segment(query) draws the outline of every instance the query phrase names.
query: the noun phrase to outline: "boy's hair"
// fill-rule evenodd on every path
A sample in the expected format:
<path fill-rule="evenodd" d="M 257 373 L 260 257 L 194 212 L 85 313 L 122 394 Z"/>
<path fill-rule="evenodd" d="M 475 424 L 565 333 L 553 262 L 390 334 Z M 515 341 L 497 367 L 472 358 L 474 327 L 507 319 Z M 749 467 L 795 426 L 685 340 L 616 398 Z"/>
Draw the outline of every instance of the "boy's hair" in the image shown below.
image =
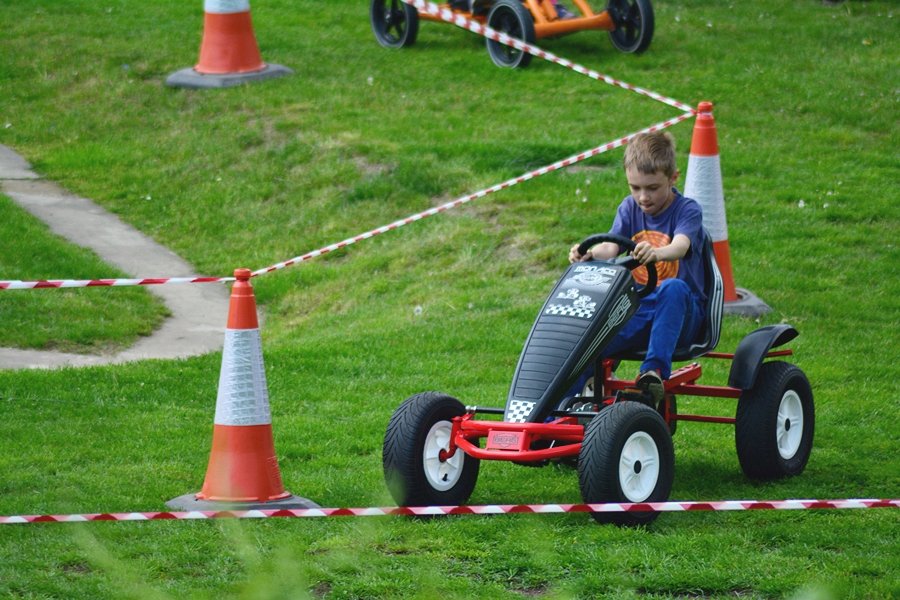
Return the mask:
<path fill-rule="evenodd" d="M 670 133 L 663 131 L 659 132 L 643 133 L 636 136 L 627 145 L 623 161 L 625 169 L 634 168 L 640 173 L 649 174 L 660 172 L 671 178 L 677 171 L 675 152 L 675 139 Z"/>

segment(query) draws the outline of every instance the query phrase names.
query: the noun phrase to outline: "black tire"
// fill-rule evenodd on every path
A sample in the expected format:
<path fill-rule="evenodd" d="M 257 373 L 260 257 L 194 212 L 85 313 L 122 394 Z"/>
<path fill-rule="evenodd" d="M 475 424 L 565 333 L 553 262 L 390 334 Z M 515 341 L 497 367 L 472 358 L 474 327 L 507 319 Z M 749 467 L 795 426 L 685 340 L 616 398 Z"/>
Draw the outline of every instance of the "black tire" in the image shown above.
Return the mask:
<path fill-rule="evenodd" d="M 615 403 L 598 414 L 586 428 L 579 457 L 579 482 L 584 503 L 664 502 L 668 499 L 674 477 L 674 450 L 668 426 L 656 410 L 638 402 L 624 401 Z M 631 526 L 649 523 L 658 516 L 658 512 L 598 512 L 591 515 L 597 522 Z"/>
<path fill-rule="evenodd" d="M 615 30 L 609 32 L 610 40 L 616 48 L 625 53 L 641 53 L 647 49 L 651 43 L 654 31 L 654 14 L 650 0 L 609 0 L 607 10 L 616 26 Z"/>
<path fill-rule="evenodd" d="M 383 448 L 383 465 L 385 480 L 394 500 L 401 506 L 461 505 L 466 502 L 474 489 L 479 469 L 479 460 L 467 455 L 461 450 L 457 450 L 453 457 L 445 461 L 438 461 L 437 450 L 448 447 L 449 436 L 452 418 L 464 414 L 465 409 L 457 399 L 437 392 L 425 392 L 410 397 L 393 413 L 387 428 Z"/>
<path fill-rule="evenodd" d="M 413 45 L 416 41 L 419 23 L 418 13 L 415 7 L 398 0 L 372 0 L 370 6 L 370 21 L 373 32 L 380 45 L 389 48 L 399 48 Z"/>
<path fill-rule="evenodd" d="M 487 25 L 496 31 L 505 33 L 513 37 L 532 45 L 535 41 L 534 21 L 530 13 L 519 0 L 498 0 L 493 6 L 488 14 Z M 492 60 L 497 66 L 507 68 L 525 68 L 531 63 L 532 55 L 488 38 L 486 43 L 488 52 Z"/>
<path fill-rule="evenodd" d="M 743 392 L 739 400 L 736 417 L 735 436 L 738 458 L 743 471 L 750 478 L 760 480 L 772 480 L 800 474 L 805 468 L 811 452 L 814 434 L 815 418 L 813 395 L 809 381 L 801 369 L 786 362 L 775 361 L 762 364 L 752 388 Z"/>

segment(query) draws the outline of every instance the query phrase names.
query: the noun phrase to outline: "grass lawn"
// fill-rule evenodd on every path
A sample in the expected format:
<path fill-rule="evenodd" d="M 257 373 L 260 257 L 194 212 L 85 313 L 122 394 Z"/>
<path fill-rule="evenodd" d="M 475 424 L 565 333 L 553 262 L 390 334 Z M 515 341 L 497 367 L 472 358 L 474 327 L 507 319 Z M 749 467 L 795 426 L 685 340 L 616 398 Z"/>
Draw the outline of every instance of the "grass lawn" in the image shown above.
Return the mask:
<path fill-rule="evenodd" d="M 423 23 L 415 47 L 391 52 L 375 44 L 364 1 L 264 0 L 253 4 L 254 27 L 265 60 L 294 68 L 292 77 L 221 91 L 170 90 L 165 76 L 196 61 L 202 17 L 200 2 L 111 0 L 10 0 L 0 6 L 0 142 L 23 154 L 40 174 L 114 212 L 210 275 L 230 275 L 235 267 L 262 268 L 439 204 L 677 115 L 676 110 L 539 60 L 520 72 L 493 67 L 480 38 L 448 25 Z M 900 234 L 898 131 L 900 12 L 894 2 L 657 0 L 655 41 L 643 56 L 620 55 L 599 32 L 540 42 L 561 56 L 687 103 L 715 102 L 735 279 L 775 309 L 758 321 L 728 316 L 719 349 L 728 352 L 757 325 L 789 322 L 802 332 L 792 346 L 816 393 L 817 429 L 810 465 L 799 478 L 759 485 L 741 475 L 730 427 L 682 422 L 675 437 L 676 469 L 673 500 L 900 497 L 897 239 Z M 0 529 L 0 596 L 15 598 L 523 598 L 894 598 L 900 595 L 900 521 L 896 510 L 664 514 L 646 530 L 596 526 L 586 515 L 466 517 L 422 521 L 398 518 L 6 526 Z M 573 242 L 608 227 L 626 189 L 619 149 L 309 263 L 253 280 L 264 313 L 263 344 L 279 463 L 287 489 L 326 506 L 390 505 L 381 472 L 381 443 L 390 414 L 410 394 L 434 388 L 474 405 L 503 405 L 522 343 Z M 221 354 L 190 359 L 43 372 L 0 372 L 0 515 L 161 510 L 166 500 L 200 488 L 207 464 Z M 2 291 L 0 345 L 92 351 L 125 344 L 158 324 L 162 312 L 143 289 Z M 111 277 L 113 269 L 53 237 L 5 198 L 0 198 L 0 279 Z M 571 468 L 484 463 L 472 504 L 579 502 L 577 473 Z M 673 127 L 685 170 L 692 120 Z M 722 385 L 728 374 L 710 365 L 702 381 Z M 729 401 L 696 407 L 734 414 Z"/>
<path fill-rule="evenodd" d="M 144 289 L 120 288 L 102 298 L 76 289 L 57 290 L 52 294 L 9 294 L 0 299 L 0 319 L 16 326 L 7 328 L 2 336 L 2 345 L 15 347 L 77 352 L 108 353 L 130 345 L 141 335 L 149 335 L 169 311 Z M 7 197 L 0 195 L 0 211 L 5 216 L 0 223 L 0 263 L 5 280 L 55 279 L 61 274 L 70 279 L 93 278 L 98 273 L 107 273 L 114 277 L 126 277 L 126 275 L 106 265 L 89 250 L 75 247 L 56 236 L 42 223 L 18 207 Z"/>

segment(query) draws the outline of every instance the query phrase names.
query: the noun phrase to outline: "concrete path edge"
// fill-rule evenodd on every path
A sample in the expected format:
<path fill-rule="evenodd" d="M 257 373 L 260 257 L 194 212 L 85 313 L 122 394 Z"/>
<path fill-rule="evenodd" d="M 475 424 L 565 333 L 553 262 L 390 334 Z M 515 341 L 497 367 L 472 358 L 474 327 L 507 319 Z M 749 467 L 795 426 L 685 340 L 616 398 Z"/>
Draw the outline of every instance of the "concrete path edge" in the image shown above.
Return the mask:
<path fill-rule="evenodd" d="M 74 195 L 35 173 L 25 159 L 7 146 L 0 145 L 0 191 L 28 212 L 48 225 L 51 231 L 75 244 L 91 249 L 103 260 L 133 277 L 183 277 L 197 275 L 193 267 L 174 253 L 91 201 Z M 188 358 L 222 349 L 229 302 L 229 289 L 221 283 L 205 284 L 182 284 L 147 286 L 149 291 L 162 299 L 172 314 L 153 334 L 141 338 L 131 347 L 110 355 L 87 355 L 35 350 L 0 348 L 0 369 L 47 368 L 72 367 L 124 363 L 138 360 Z M 33 291 L 5 291 L 0 293 L 53 293 L 52 289 Z"/>

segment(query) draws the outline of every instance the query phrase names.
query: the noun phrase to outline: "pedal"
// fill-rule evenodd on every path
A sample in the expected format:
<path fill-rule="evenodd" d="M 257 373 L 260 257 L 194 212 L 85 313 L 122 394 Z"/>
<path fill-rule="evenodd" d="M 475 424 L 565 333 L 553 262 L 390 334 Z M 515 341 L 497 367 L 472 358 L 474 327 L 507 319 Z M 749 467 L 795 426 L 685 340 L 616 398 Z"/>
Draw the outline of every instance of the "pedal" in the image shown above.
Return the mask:
<path fill-rule="evenodd" d="M 638 388 L 633 388 L 629 389 L 625 389 L 616 391 L 615 398 L 615 402 L 628 400 L 629 401 L 635 401 L 643 403 L 653 408 L 656 407 L 653 401 L 652 396 L 649 392 L 637 389 Z"/>

